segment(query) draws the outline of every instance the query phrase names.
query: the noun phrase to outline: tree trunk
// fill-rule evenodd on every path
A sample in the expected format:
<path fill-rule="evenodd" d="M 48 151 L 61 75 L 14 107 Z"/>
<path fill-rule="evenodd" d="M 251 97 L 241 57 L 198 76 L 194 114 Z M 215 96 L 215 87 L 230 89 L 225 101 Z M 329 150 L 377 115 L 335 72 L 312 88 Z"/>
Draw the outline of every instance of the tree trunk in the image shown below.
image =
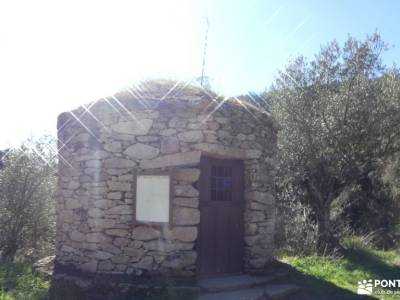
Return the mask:
<path fill-rule="evenodd" d="M 11 240 L 13 241 L 9 241 L 5 247 L 1 252 L 0 258 L 0 262 L 6 263 L 15 261 L 14 260 L 18 249 L 17 243 L 16 245 L 15 240 Z"/>
<path fill-rule="evenodd" d="M 13 262 L 15 258 L 17 250 L 9 247 L 8 247 L 2 251 L 1 255 L 0 260 L 2 263 L 6 263 Z"/>
<path fill-rule="evenodd" d="M 317 241 L 317 250 L 318 254 L 323 255 L 334 254 L 343 250 L 338 240 L 333 233 L 331 228 L 330 215 L 330 206 L 328 205 L 318 210 L 316 219 L 317 223 L 318 230 Z"/>

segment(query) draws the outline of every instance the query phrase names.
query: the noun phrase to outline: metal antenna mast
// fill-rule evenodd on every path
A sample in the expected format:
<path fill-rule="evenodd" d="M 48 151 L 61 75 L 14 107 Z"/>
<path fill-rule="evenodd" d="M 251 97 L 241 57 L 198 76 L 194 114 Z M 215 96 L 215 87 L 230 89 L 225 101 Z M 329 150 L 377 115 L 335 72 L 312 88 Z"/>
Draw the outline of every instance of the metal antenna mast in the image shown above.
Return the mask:
<path fill-rule="evenodd" d="M 209 21 L 207 17 L 206 18 L 206 29 L 204 45 L 203 56 L 202 70 L 201 81 L 201 87 L 203 87 L 204 74 L 205 70 L 206 54 L 208 38 L 209 25 Z"/>

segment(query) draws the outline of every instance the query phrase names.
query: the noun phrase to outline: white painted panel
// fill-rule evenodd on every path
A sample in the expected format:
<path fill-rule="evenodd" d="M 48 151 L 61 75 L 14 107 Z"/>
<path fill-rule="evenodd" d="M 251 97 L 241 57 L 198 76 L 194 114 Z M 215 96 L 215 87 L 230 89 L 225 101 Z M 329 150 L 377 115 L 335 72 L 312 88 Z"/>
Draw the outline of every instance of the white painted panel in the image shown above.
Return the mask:
<path fill-rule="evenodd" d="M 170 196 L 170 177 L 166 175 L 139 175 L 137 178 L 136 205 L 136 220 L 146 222 L 169 222 Z"/>

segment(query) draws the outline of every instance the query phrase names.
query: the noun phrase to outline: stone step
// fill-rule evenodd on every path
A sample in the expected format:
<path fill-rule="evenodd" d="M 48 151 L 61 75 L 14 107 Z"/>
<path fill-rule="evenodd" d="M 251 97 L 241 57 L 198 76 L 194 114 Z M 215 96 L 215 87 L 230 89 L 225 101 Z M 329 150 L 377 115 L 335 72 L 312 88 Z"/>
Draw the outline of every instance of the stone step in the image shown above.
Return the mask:
<path fill-rule="evenodd" d="M 287 284 L 276 284 L 272 285 L 269 285 L 265 287 L 256 287 L 238 290 L 221 292 L 207 293 L 200 294 L 195 300 L 287 300 L 294 299 L 293 297 L 296 293 L 300 292 L 300 287 L 295 285 Z"/>
<path fill-rule="evenodd" d="M 276 300 L 293 299 L 288 297 L 298 293 L 302 290 L 299 286 L 291 284 L 272 284 L 274 285 L 269 285 L 265 287 L 265 293 L 268 297 L 266 299 L 272 300 Z"/>
<path fill-rule="evenodd" d="M 265 300 L 269 298 L 266 298 L 266 297 L 264 288 L 263 288 L 255 287 L 257 288 L 244 289 L 240 290 L 220 292 L 214 293 L 204 293 L 199 295 L 196 299 L 197 300 Z"/>
<path fill-rule="evenodd" d="M 258 286 L 262 286 L 275 280 L 280 279 L 287 274 L 276 274 L 269 276 L 260 276 L 242 275 L 238 275 L 217 277 L 211 278 L 201 279 L 196 283 L 200 289 L 205 292 L 212 292 L 231 291 L 249 288 Z"/>

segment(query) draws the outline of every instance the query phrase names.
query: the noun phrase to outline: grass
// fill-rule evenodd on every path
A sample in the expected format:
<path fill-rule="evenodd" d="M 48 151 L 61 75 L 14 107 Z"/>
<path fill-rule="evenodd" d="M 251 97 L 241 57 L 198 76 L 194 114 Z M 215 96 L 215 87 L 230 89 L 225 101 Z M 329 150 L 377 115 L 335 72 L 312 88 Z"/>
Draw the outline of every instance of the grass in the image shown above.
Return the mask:
<path fill-rule="evenodd" d="M 380 251 L 369 248 L 353 242 L 345 255 L 340 257 L 303 256 L 294 256 L 282 255 L 281 261 L 289 264 L 292 269 L 291 276 L 291 280 L 306 288 L 317 299 L 361 299 L 356 294 L 358 281 L 372 279 L 400 279 L 400 251 Z M 400 299 L 400 295 L 379 295 L 375 294 L 371 297 L 366 297 L 363 299 Z M 374 290 L 385 290 L 382 288 L 378 288 Z M 392 288 L 391 290 L 397 290 Z"/>

